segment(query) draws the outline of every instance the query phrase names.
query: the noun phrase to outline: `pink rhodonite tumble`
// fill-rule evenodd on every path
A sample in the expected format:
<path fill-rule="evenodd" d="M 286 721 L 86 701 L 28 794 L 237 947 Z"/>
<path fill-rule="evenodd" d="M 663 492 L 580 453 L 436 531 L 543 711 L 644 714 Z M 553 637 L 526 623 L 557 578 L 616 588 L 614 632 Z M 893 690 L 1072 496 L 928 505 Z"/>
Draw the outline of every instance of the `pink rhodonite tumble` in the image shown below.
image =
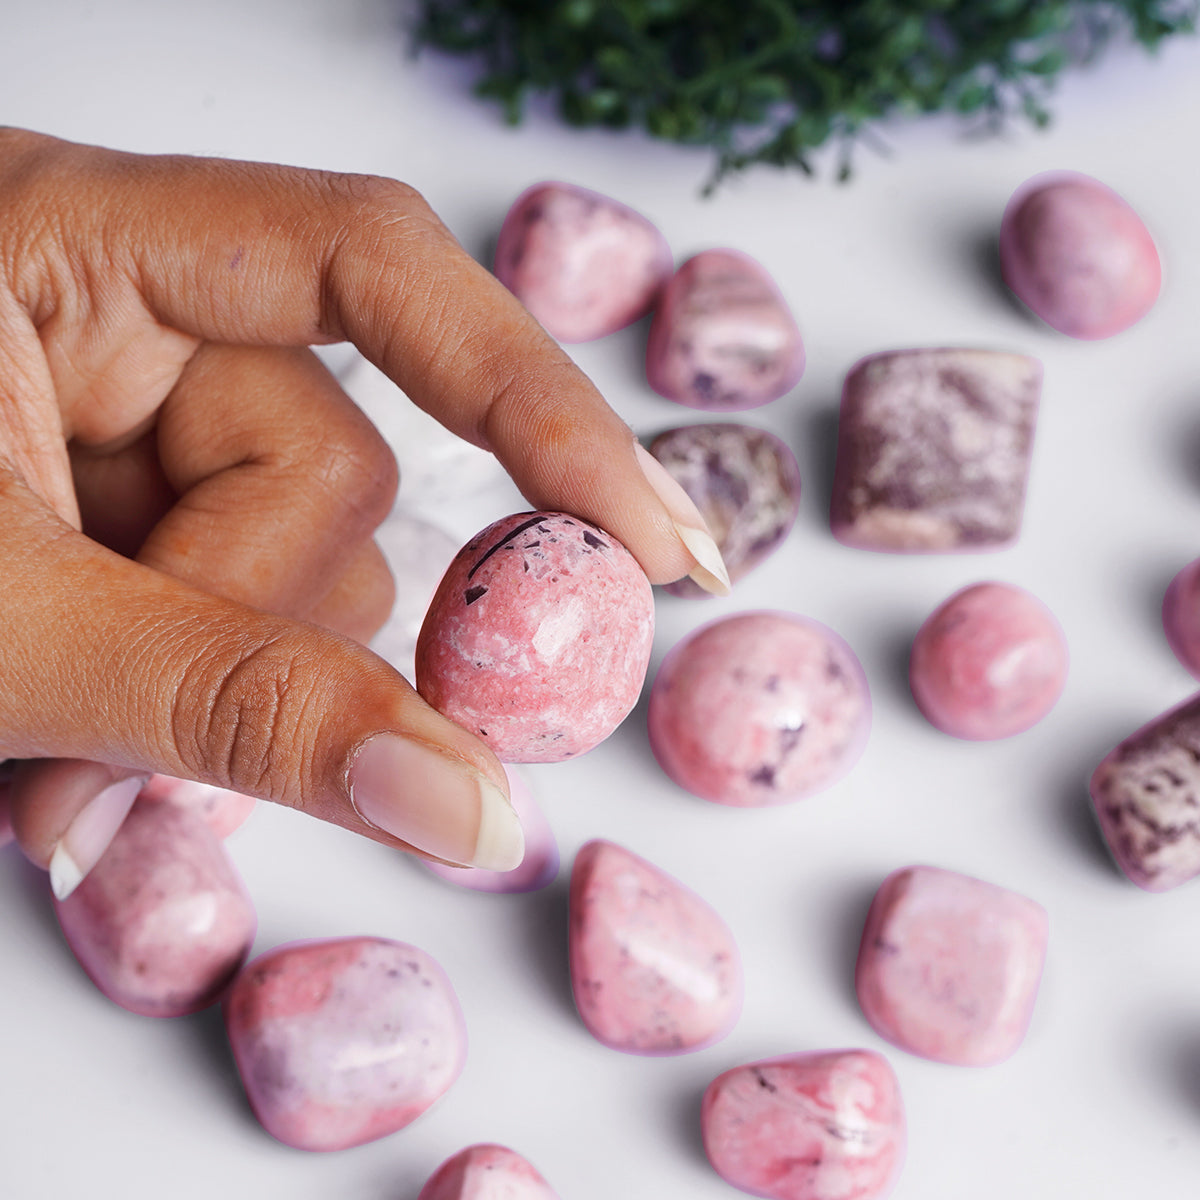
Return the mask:
<path fill-rule="evenodd" d="M 879 1034 L 901 1048 L 930 1059 L 958 1065 L 981 1066 L 996 1064 L 1010 1056 L 1022 1042 L 1031 1018 L 1044 963 L 1048 931 L 1048 915 L 1038 903 L 1001 887 L 944 869 L 921 866 L 897 870 L 885 880 L 873 900 L 863 932 L 854 984 L 864 1015 Z"/>
<path fill-rule="evenodd" d="M 648 1054 L 681 1054 L 712 1043 L 727 1034 L 740 1012 L 742 985 L 740 958 L 729 929 L 708 904 L 657 867 L 614 843 L 597 839 L 584 845 L 577 853 L 570 886 L 569 955 L 573 993 L 582 1022 L 597 1039 L 616 1050 Z"/>
<path fill-rule="evenodd" d="M 255 809 L 257 802 L 255 798 L 241 793 L 192 781 L 161 775 L 153 775 L 139 794 L 139 799 L 151 802 L 165 802 L 191 811 L 200 816 L 216 836 L 223 839 L 241 827 Z"/>
<path fill-rule="evenodd" d="M 1200 558 L 1187 565 L 1173 578 L 1165 594 L 1162 609 L 1162 620 L 1167 641 L 1179 660 L 1193 676 L 1200 678 Z"/>
<path fill-rule="evenodd" d="M 616 332 L 648 313 L 672 271 L 672 256 L 665 238 L 653 224 L 635 210 L 597 192 L 565 183 L 549 182 L 533 186 L 516 199 L 499 232 L 494 261 L 494 272 L 551 335 L 566 343 L 586 342 Z"/>
<path fill-rule="evenodd" d="M 138 800 L 101 859 L 69 897 L 54 904 L 67 943 L 98 988 L 118 1005 L 143 1016 L 174 1017 L 199 1011 L 215 1001 L 246 958 L 258 925 L 253 904 L 223 845 L 200 816 L 171 804 Z"/>
<path fill-rule="evenodd" d="M 712 621 L 677 644 L 664 659 L 651 690 L 648 717 L 651 746 L 661 766 L 676 783 L 702 798 L 741 808 L 793 801 L 829 787 L 849 771 L 864 750 L 870 728 L 871 704 L 866 678 L 855 654 L 837 634 L 818 622 L 785 612 L 749 612 Z"/>
<path fill-rule="evenodd" d="M 769 403 L 792 389 L 802 376 L 806 359 L 800 331 L 775 282 L 763 266 L 749 256 L 733 250 L 715 249 L 701 252 L 684 263 L 668 283 L 656 309 L 648 339 L 646 363 L 648 383 L 664 397 L 693 408 L 723 411 L 745 410 Z"/>
<path fill-rule="evenodd" d="M 299 1150 L 330 1151 L 362 1144 L 403 1128 L 427 1110 L 453 1083 L 464 1065 L 466 1037 L 458 1001 L 443 971 L 431 957 L 415 947 L 379 938 L 359 937 L 290 944 L 266 953 L 247 965 L 236 979 L 224 1003 L 226 1027 L 240 1076 L 255 1114 L 269 1133 Z"/>
<path fill-rule="evenodd" d="M 466 1148 L 445 1161 L 429 1179 L 416 1200 L 558 1200 L 557 1195 L 533 1165 L 523 1157 L 507 1147 L 493 1144 L 478 1144 Z"/>
<path fill-rule="evenodd" d="M 518 513 L 488 526 L 461 550 L 439 585 L 419 637 L 416 659 L 417 689 L 434 708 L 484 739 L 502 760 L 510 762 L 555 762 L 585 752 L 607 737 L 633 709 L 644 681 L 653 641 L 654 611 L 651 585 L 635 559 L 615 538 L 575 516 L 545 513 Z"/>
<path fill-rule="evenodd" d="M 1138 215 L 1118 194 L 1092 177 L 1062 171 L 1028 180 L 1011 199 L 1002 219 L 998 244 L 1003 278 L 1016 296 L 1055 330 L 1080 339 L 1102 339 L 1121 332 L 1143 318 L 1155 304 L 1161 285 L 1161 266 L 1153 239 Z"/>
<path fill-rule="evenodd" d="M 858 362 L 846 376 L 842 396 L 831 510 L 832 532 L 844 544 L 870 550 L 900 552 L 938 552 L 995 548 L 1014 542 L 1020 531 L 1042 378 L 1041 363 L 1027 356 L 983 350 L 919 349 L 876 354 Z"/>
<path fill-rule="evenodd" d="M 903 1166 L 906 1144 L 906 1125 L 898 1082 L 887 1060 L 869 1050 L 839 1050 L 789 1055 L 745 1065 L 726 1072 L 710 1084 L 703 1099 L 701 1120 L 705 1150 L 715 1170 L 730 1184 L 750 1194 L 776 1200 L 879 1200 L 891 1191 Z"/>
<path fill-rule="evenodd" d="M 937 728 L 959 738 L 984 740 L 1007 737 L 1030 728 L 1048 714 L 1061 695 L 1067 677 L 1068 653 L 1063 631 L 1049 610 L 1033 594 L 1012 585 L 988 582 L 964 588 L 939 606 L 918 631 L 913 643 L 909 675 L 913 696 L 924 715 Z"/>

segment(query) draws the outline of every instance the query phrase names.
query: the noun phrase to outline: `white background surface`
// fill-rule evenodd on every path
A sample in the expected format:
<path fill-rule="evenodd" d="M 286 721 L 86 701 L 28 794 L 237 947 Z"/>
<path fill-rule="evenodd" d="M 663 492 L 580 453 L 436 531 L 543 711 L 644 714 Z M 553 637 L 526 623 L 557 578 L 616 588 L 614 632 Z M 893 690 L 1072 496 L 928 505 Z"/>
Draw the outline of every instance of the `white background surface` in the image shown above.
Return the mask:
<path fill-rule="evenodd" d="M 260 911 L 259 951 L 295 938 L 369 933 L 414 942 L 442 961 L 462 997 L 473 1049 L 453 1091 L 409 1129 L 361 1149 L 321 1156 L 283 1148 L 257 1127 L 241 1095 L 216 1012 L 174 1022 L 137 1018 L 109 1003 L 85 979 L 60 939 L 41 878 L 9 846 L 0 860 L 0 1196 L 28 1200 L 67 1197 L 407 1200 L 443 1158 L 475 1140 L 504 1141 L 531 1158 L 565 1200 L 737 1196 L 706 1164 L 698 1137 L 698 1100 L 707 1081 L 733 1064 L 790 1051 L 857 1045 L 884 1050 L 899 1075 L 910 1118 L 910 1152 L 897 1200 L 1009 1200 L 1013 1197 L 1172 1198 L 1200 1195 L 1200 883 L 1158 897 L 1140 892 L 1110 866 L 1086 807 L 1089 772 L 1115 741 L 1195 688 L 1162 639 L 1158 608 L 1169 577 L 1200 551 L 1200 158 L 1200 42 L 1178 42 L 1154 60 L 1130 49 L 1061 85 L 1053 130 L 971 141 L 950 121 L 892 130 L 889 160 L 863 150 L 850 186 L 761 171 L 701 201 L 708 157 L 628 137 L 570 133 L 541 118 L 515 133 L 466 95 L 461 64 L 409 58 L 395 7 L 378 0 L 294 0 L 13 4 L 0 17 L 0 120 L 133 150 L 207 153 L 396 175 L 421 188 L 468 248 L 483 259 L 509 202 L 540 178 L 566 179 L 616 195 L 657 221 L 680 258 L 708 246 L 734 245 L 767 264 L 795 310 L 809 350 L 809 371 L 793 394 L 746 418 L 780 433 L 798 453 L 805 485 L 800 521 L 783 550 L 725 601 L 660 600 L 655 662 L 686 630 L 718 614 L 760 606 L 789 608 L 832 624 L 861 655 L 876 701 L 869 751 L 847 781 L 810 801 L 769 811 L 731 811 L 688 797 L 660 774 L 647 748 L 642 706 L 607 743 L 581 760 L 528 772 L 559 837 L 565 863 L 593 835 L 618 839 L 703 893 L 730 923 L 745 957 L 747 1000 L 739 1026 L 722 1044 L 670 1060 L 627 1057 L 595 1044 L 573 1014 L 565 965 L 565 882 L 525 898 L 457 892 L 379 847 L 265 805 L 229 844 Z M 911 559 L 849 551 L 830 539 L 826 518 L 839 381 L 863 353 L 935 343 L 1012 348 L 1043 358 L 1046 382 L 1022 541 L 1004 553 Z M 858 1013 L 850 976 L 865 907 L 885 873 L 916 861 L 958 869 L 1029 894 L 1050 910 L 1049 964 L 1027 1042 L 1006 1065 L 979 1071 L 932 1064 L 885 1046 Z M 1066 167 L 1100 176 L 1133 202 L 1157 238 L 1166 271 L 1163 296 L 1145 323 L 1107 343 L 1074 343 L 1031 321 L 999 288 L 987 252 L 1009 193 L 1031 173 Z M 1072 673 L 1062 703 L 1039 728 L 1002 743 L 962 744 L 931 730 L 913 708 L 904 679 L 907 645 L 918 624 L 952 589 L 988 577 L 1027 585 L 1055 610 L 1071 641 Z M 648 391 L 641 366 L 644 326 L 572 351 L 641 434 L 700 419 Z M 459 538 L 520 504 L 502 489 L 440 514 Z"/>

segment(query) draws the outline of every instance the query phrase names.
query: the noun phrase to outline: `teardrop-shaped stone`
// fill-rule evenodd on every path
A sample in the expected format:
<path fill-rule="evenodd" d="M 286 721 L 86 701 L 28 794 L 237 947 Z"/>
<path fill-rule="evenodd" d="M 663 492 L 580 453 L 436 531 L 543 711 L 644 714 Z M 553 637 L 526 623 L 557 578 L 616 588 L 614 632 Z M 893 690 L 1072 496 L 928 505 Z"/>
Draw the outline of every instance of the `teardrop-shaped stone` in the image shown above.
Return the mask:
<path fill-rule="evenodd" d="M 534 1166 L 523 1157 L 507 1147 L 494 1144 L 478 1144 L 466 1148 L 445 1161 L 424 1185 L 416 1200 L 558 1200 L 557 1196 Z"/>

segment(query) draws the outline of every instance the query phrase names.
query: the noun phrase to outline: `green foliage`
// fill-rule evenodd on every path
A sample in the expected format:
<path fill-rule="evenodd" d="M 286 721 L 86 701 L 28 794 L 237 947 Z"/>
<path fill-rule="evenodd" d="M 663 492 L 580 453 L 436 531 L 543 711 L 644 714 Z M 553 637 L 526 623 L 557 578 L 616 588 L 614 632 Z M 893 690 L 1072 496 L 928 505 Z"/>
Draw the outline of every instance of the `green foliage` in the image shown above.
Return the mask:
<path fill-rule="evenodd" d="M 717 161 L 708 191 L 727 175 L 758 163 L 813 172 L 812 153 L 831 140 L 842 145 L 840 175 L 849 174 L 849 146 L 875 122 L 892 114 L 956 113 L 994 125 L 1015 114 L 1042 126 L 1050 119 L 1044 103 L 1054 80 L 1065 67 L 1092 57 L 1114 36 L 1132 37 L 1151 49 L 1167 36 L 1193 30 L 1200 0 L 641 0 L 419 0 L 416 43 L 477 57 L 483 65 L 477 92 L 501 105 L 509 122 L 518 123 L 531 94 L 552 95 L 564 120 L 576 126 L 641 127 L 657 138 L 713 147 Z"/>

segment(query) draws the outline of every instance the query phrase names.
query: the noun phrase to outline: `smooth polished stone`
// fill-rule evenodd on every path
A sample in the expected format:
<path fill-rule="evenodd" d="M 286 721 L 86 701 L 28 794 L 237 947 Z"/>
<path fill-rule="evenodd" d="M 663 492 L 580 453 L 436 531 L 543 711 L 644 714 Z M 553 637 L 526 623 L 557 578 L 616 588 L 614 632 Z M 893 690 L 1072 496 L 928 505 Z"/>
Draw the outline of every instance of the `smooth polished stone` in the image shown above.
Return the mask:
<path fill-rule="evenodd" d="M 615 538 L 579 518 L 560 513 L 523 513 L 504 518 L 479 533 L 460 551 L 438 588 L 420 635 L 416 654 L 417 688 L 430 705 L 480 737 L 506 762 L 555 762 L 586 752 L 608 736 L 633 709 L 645 678 L 653 640 L 654 612 L 652 589 L 637 561 Z"/>
<path fill-rule="evenodd" d="M 661 766 L 676 783 L 702 798 L 741 808 L 794 801 L 829 787 L 849 772 L 864 751 L 872 719 L 868 684 L 856 655 L 838 635 L 818 622 L 790 613 L 762 611 L 737 614 L 711 622 L 680 641 L 664 658 L 651 689 L 648 718 L 651 747 Z"/>
<path fill-rule="evenodd" d="M 507 1147 L 494 1144 L 478 1144 L 466 1148 L 445 1161 L 424 1185 L 416 1200 L 559 1200 L 557 1195 L 533 1165 L 523 1157 Z"/>
<path fill-rule="evenodd" d="M 671 274 L 673 262 L 670 248 L 660 231 L 641 214 L 603 194 L 566 183 L 548 182 L 533 186 L 516 199 L 501 227 L 495 252 L 494 272 L 551 335 L 563 342 L 576 343 L 597 339 L 623 328 L 647 314 Z"/>
<path fill-rule="evenodd" d="M 894 872 L 881 884 L 868 913 L 856 966 L 855 987 L 864 1014 L 877 1033 L 901 1048 L 932 1060 L 967 1066 L 989 1066 L 1008 1058 L 1023 1042 L 1032 1014 L 1046 954 L 1049 918 L 1041 905 L 1012 891 L 952 871 L 918 865 Z"/>
<path fill-rule="evenodd" d="M 911 651 L 909 677 L 912 694 L 923 714 L 938 729 L 963 739 L 986 740 L 1008 737 L 1032 727 L 1049 713 L 1063 692 L 1068 672 L 1068 649 L 1063 631 L 1048 608 L 1029 592 L 1008 583 L 986 582 L 963 588 L 940 605 L 919 629 Z"/>
<path fill-rule="evenodd" d="M 174 1017 L 199 1011 L 216 1001 L 247 956 L 256 932 L 256 913 L 247 891 L 221 843 L 201 817 L 173 804 L 137 800 L 106 852 L 69 897 L 54 901 L 56 914 L 68 944 L 95 985 L 114 1002 L 131 1011 L 145 1016 Z"/>
<path fill-rule="evenodd" d="M 1102 339 L 1120 332 L 1141 320 L 1153 306 L 1161 288 L 1161 265 L 1154 241 L 1140 217 L 1124 199 L 1100 181 L 1079 173 L 1053 172 L 1028 180 L 1011 199 L 1000 224 L 999 247 L 1002 275 L 1015 296 L 1054 329 L 1080 339 Z"/>
<path fill-rule="evenodd" d="M 1036 358 L 986 350 L 920 349 L 876 354 L 860 361 L 849 371 L 843 386 L 830 522 L 834 536 L 847 545 L 876 551 L 927 552 L 992 549 L 1013 543 L 1020 531 L 1043 371 Z"/>
<path fill-rule="evenodd" d="M 792 528 L 799 509 L 801 481 L 796 457 L 783 441 L 767 431 L 738 423 L 689 425 L 664 432 L 651 441 L 650 451 L 692 498 L 716 540 L 732 582 L 737 582 L 777 550 Z M 673 595 L 702 598 L 710 595 L 687 577 L 665 587 Z"/>
<path fill-rule="evenodd" d="M 257 800 L 253 797 L 227 789 L 162 775 L 152 775 L 139 794 L 139 800 L 169 803 L 193 812 L 201 818 L 218 838 L 224 839 L 243 825 L 257 806 Z"/>
<path fill-rule="evenodd" d="M 730 249 L 710 249 L 697 254 L 682 265 L 664 289 L 654 315 L 648 339 L 646 365 L 648 383 L 662 396 L 695 409 L 735 411 L 759 407 L 784 395 L 796 385 L 804 372 L 805 354 L 801 334 L 783 296 L 768 271 L 750 256 Z"/>
<path fill-rule="evenodd" d="M 572 872 L 569 908 L 569 957 L 574 1001 L 584 1025 L 598 1040 L 615 1049 L 640 1054 L 678 1054 L 698 1049 L 726 1036 L 738 1017 L 742 995 L 741 959 L 729 928 L 706 902 L 653 864 L 612 842 L 594 839 L 579 849 Z"/>
<path fill-rule="evenodd" d="M 735 1068 L 714 1079 L 703 1097 L 701 1121 L 705 1150 L 715 1170 L 730 1184 L 750 1194 L 776 1200 L 880 1200 L 892 1190 L 902 1168 L 906 1146 L 906 1125 L 899 1084 L 887 1060 L 873 1051 L 852 1049 L 787 1055 Z"/>
<path fill-rule="evenodd" d="M 265 1129 L 284 1144 L 311 1151 L 337 1150 L 369 1142 L 401 1129 L 425 1112 L 456 1081 L 465 1060 L 466 1036 L 458 1001 L 443 971 L 431 957 L 415 947 L 380 938 L 354 937 L 289 944 L 253 959 L 238 975 L 224 1003 L 226 1027 L 236 1064 L 252 1108 Z"/>
<path fill-rule="evenodd" d="M 1200 694 L 1149 722 L 1115 747 L 1098 766 L 1091 779 L 1090 792 L 1099 827 L 1118 866 L 1137 885 L 1151 892 L 1167 891 L 1200 875 Z"/>
<path fill-rule="evenodd" d="M 1194 676 L 1200 680 L 1200 558 L 1183 567 L 1172 580 L 1165 594 L 1162 609 L 1162 622 L 1168 643 L 1180 662 Z"/>

